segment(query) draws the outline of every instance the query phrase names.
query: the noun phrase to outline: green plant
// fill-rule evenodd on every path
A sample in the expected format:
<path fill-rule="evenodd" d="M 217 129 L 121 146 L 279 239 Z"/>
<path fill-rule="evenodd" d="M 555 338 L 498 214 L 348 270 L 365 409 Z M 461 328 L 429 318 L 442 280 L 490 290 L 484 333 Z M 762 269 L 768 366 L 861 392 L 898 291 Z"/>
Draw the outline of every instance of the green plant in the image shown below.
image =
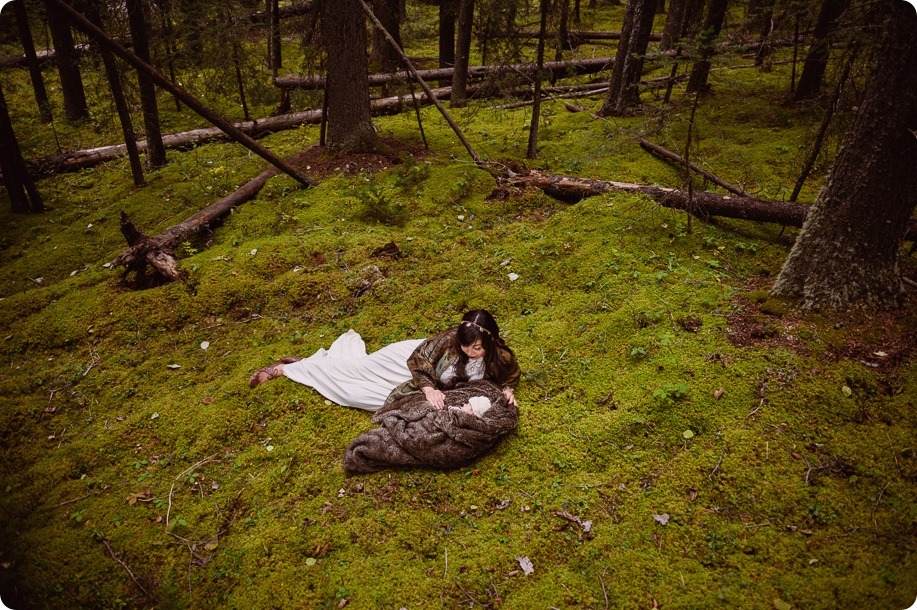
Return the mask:
<path fill-rule="evenodd" d="M 421 183 L 428 179 L 431 173 L 431 167 L 429 163 L 408 163 L 401 166 L 398 170 L 396 174 L 395 186 L 403 190 L 415 189 Z"/>
<path fill-rule="evenodd" d="M 656 389 L 652 395 L 656 400 L 666 406 L 673 406 L 678 401 L 685 399 L 688 395 L 689 389 L 685 384 L 667 384 L 660 388 Z"/>
<path fill-rule="evenodd" d="M 375 222 L 392 226 L 402 226 L 407 218 L 407 210 L 403 204 L 392 197 L 384 186 L 370 181 L 367 177 L 362 185 L 348 189 L 346 194 L 359 202 L 362 207 L 360 215 L 361 219 L 368 222 Z"/>

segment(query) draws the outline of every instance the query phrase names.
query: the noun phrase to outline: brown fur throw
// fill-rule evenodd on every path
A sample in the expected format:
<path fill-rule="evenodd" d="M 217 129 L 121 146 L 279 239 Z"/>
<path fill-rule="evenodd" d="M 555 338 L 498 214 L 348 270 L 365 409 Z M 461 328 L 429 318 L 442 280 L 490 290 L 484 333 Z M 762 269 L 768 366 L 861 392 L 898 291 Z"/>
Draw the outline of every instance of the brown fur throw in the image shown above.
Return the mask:
<path fill-rule="evenodd" d="M 427 401 L 422 393 L 408 396 L 375 413 L 371 420 L 380 426 L 357 437 L 346 450 L 343 460 L 344 468 L 351 473 L 364 473 L 402 466 L 427 466 L 443 469 L 462 467 L 495 447 L 499 440 L 515 428 L 518 420 L 518 409 L 507 402 L 500 389 L 489 381 L 475 381 L 444 392 L 446 408 L 438 410 Z M 472 396 L 486 396 L 493 406 L 479 417 L 453 407 L 462 407 Z"/>

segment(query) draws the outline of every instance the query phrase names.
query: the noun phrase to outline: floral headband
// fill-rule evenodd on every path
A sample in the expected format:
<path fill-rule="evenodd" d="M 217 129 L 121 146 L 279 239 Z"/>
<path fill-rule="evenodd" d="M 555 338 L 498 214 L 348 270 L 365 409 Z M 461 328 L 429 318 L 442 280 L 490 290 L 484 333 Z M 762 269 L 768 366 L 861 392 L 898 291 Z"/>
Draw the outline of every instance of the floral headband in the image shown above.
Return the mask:
<path fill-rule="evenodd" d="M 485 333 L 489 336 L 493 337 L 492 333 L 487 329 L 474 322 L 468 321 L 463 321 L 462 324 L 471 326 L 475 327 L 480 331 Z"/>

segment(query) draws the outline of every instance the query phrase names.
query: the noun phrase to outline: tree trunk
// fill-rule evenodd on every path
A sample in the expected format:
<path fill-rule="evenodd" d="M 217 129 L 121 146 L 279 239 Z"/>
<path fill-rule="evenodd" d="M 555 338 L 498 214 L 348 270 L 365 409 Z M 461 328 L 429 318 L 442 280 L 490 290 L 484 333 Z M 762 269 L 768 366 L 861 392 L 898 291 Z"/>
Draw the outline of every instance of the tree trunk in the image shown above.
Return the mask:
<path fill-rule="evenodd" d="M 266 0 L 266 5 L 265 12 L 267 19 L 267 28 L 268 50 L 267 56 L 268 62 L 268 66 L 271 71 L 273 76 L 277 76 L 279 70 L 282 66 L 281 36 L 280 23 L 279 0 Z"/>
<path fill-rule="evenodd" d="M 468 76 L 468 70 L 472 35 L 474 4 L 474 0 L 460 0 L 457 28 L 458 32 L 456 48 L 455 67 L 453 74 L 452 86 L 453 90 L 450 102 L 450 107 L 464 107 L 467 103 L 467 95 L 466 91 Z"/>
<path fill-rule="evenodd" d="M 457 0 L 440 0 L 439 9 L 438 34 L 439 46 L 439 68 L 453 68 L 455 60 L 455 41 L 457 8 Z M 451 85 L 451 73 L 449 80 L 440 80 L 439 86 L 443 87 Z"/>
<path fill-rule="evenodd" d="M 401 0 L 373 0 L 372 4 L 373 12 L 383 25 L 386 30 L 395 40 L 401 49 L 403 46 L 400 33 L 400 24 L 403 17 L 400 10 Z M 390 44 L 378 29 L 373 28 L 371 62 L 378 63 L 382 71 L 392 71 L 398 68 L 401 63 L 400 55 Z"/>
<path fill-rule="evenodd" d="M 116 60 L 112 52 L 106 47 L 99 45 L 99 52 L 102 58 L 106 74 L 121 126 L 132 175 L 135 186 L 141 187 L 146 185 L 136 141 L 136 135 L 133 129 L 129 108 L 124 96 L 120 75 L 117 66 Z M 102 23 L 97 6 L 93 3 L 86 3 L 87 18 L 101 28 Z"/>
<path fill-rule="evenodd" d="M 540 0 L 540 33 L 536 55 L 536 64 L 537 68 L 535 74 L 533 92 L 533 107 L 530 125 L 527 153 L 527 159 L 535 159 L 537 155 L 538 130 L 540 118 L 540 109 L 542 78 L 541 70 L 544 64 L 545 34 L 548 13 L 550 6 L 550 0 Z"/>
<path fill-rule="evenodd" d="M 769 71 L 770 65 L 765 63 L 772 50 L 772 46 L 768 44 L 769 39 L 772 33 L 774 25 L 773 12 L 774 0 L 763 0 L 757 7 L 757 15 L 752 16 L 757 20 L 758 30 L 760 33 L 759 41 L 760 45 L 755 57 L 755 65 L 760 66 L 765 66 Z"/>
<path fill-rule="evenodd" d="M 568 25 L 569 21 L 569 0 L 558 0 L 559 20 L 558 28 L 555 41 L 555 61 L 561 61 L 563 58 L 563 51 L 572 49 Z M 541 31 L 538 38 L 543 38 L 545 34 Z M 546 29 L 546 25 L 543 29 L 542 30 Z"/>
<path fill-rule="evenodd" d="M 850 0 L 824 0 L 819 13 L 813 33 L 813 40 L 803 66 L 803 70 L 793 97 L 795 101 L 810 99 L 818 96 L 827 65 L 832 42 L 831 38 L 838 20 L 850 5 Z"/>
<path fill-rule="evenodd" d="M 626 9 L 621 38 L 609 83 L 609 90 L 606 99 L 598 113 L 601 116 L 623 116 L 629 113 L 632 108 L 640 105 L 639 90 L 639 83 L 642 73 L 644 57 L 648 46 L 654 18 L 656 0 L 629 0 Z"/>
<path fill-rule="evenodd" d="M 14 0 L 13 3 L 20 40 L 22 44 L 32 86 L 42 122 L 47 123 L 52 120 L 51 110 L 40 67 L 37 57 L 25 7 L 24 0 Z"/>
<path fill-rule="evenodd" d="M 709 86 L 707 81 L 710 69 L 710 63 L 709 58 L 715 53 L 715 45 L 725 18 L 728 6 L 728 0 L 710 0 L 707 14 L 703 29 L 699 37 L 701 59 L 694 64 L 686 89 L 687 92 L 704 92 L 708 90 Z"/>
<path fill-rule="evenodd" d="M 671 0 L 660 40 L 659 51 L 664 52 L 673 49 L 680 38 L 688 36 L 696 28 L 696 24 L 702 14 L 703 0 Z"/>
<path fill-rule="evenodd" d="M 900 247 L 915 207 L 914 194 L 917 190 L 917 137 L 917 37 L 917 15 L 911 6 L 896 0 L 880 0 L 878 7 L 887 18 L 877 31 L 883 33 L 876 65 L 867 84 L 865 96 L 831 171 L 827 184 L 813 206 L 777 279 L 771 294 L 797 299 L 803 309 L 861 307 L 892 310 L 905 302 L 898 264 Z"/>
<path fill-rule="evenodd" d="M 56 63 L 61 85 L 65 114 L 69 120 L 74 121 L 83 119 L 89 116 L 83 84 L 76 57 L 73 38 L 66 16 L 58 10 L 56 6 L 46 2 L 48 23 L 56 53 Z"/>
<path fill-rule="evenodd" d="M 150 76 L 143 72 L 138 70 L 138 85 L 143 114 L 150 165 L 155 169 L 164 166 L 166 162 L 165 148 L 162 143 L 162 137 L 155 86 Z M 147 64 L 152 65 L 150 57 L 147 23 L 143 4 L 144 0 L 126 0 L 129 24 L 133 49 L 137 57 Z"/>
<path fill-rule="evenodd" d="M 3 173 L 5 186 L 9 195 L 13 212 L 17 213 L 40 212 L 44 210 L 43 203 L 32 179 L 26 168 L 12 125 L 2 88 L 0 88 L 0 169 Z"/>
<path fill-rule="evenodd" d="M 322 8 L 321 26 L 323 39 L 326 46 L 329 79 L 327 147 L 329 151 L 345 153 L 373 151 L 377 146 L 378 140 L 371 121 L 367 75 L 368 68 L 366 50 L 367 35 L 364 13 L 357 0 L 338 0 L 333 4 L 326 1 Z"/>

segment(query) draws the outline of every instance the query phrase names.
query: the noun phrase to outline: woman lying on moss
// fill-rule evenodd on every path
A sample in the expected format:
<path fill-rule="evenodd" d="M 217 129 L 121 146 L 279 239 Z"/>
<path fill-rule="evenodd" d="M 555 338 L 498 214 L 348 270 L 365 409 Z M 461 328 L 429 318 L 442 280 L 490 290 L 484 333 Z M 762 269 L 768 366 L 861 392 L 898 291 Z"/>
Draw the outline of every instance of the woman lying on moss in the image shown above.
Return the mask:
<path fill-rule="evenodd" d="M 256 371 L 249 381 L 252 389 L 267 381 L 283 376 L 314 388 L 327 398 L 341 405 L 374 411 L 406 397 L 421 393 L 437 409 L 444 409 L 444 391 L 470 381 L 486 380 L 498 385 L 509 404 L 516 405 L 514 393 L 521 374 L 516 358 L 499 333 L 499 328 L 493 316 L 487 310 L 473 310 L 466 313 L 459 324 L 425 340 L 407 340 L 388 345 L 371 354 L 366 354 L 364 341 L 352 329 L 339 337 L 328 350 L 321 349 L 307 359 L 286 358 Z"/>

